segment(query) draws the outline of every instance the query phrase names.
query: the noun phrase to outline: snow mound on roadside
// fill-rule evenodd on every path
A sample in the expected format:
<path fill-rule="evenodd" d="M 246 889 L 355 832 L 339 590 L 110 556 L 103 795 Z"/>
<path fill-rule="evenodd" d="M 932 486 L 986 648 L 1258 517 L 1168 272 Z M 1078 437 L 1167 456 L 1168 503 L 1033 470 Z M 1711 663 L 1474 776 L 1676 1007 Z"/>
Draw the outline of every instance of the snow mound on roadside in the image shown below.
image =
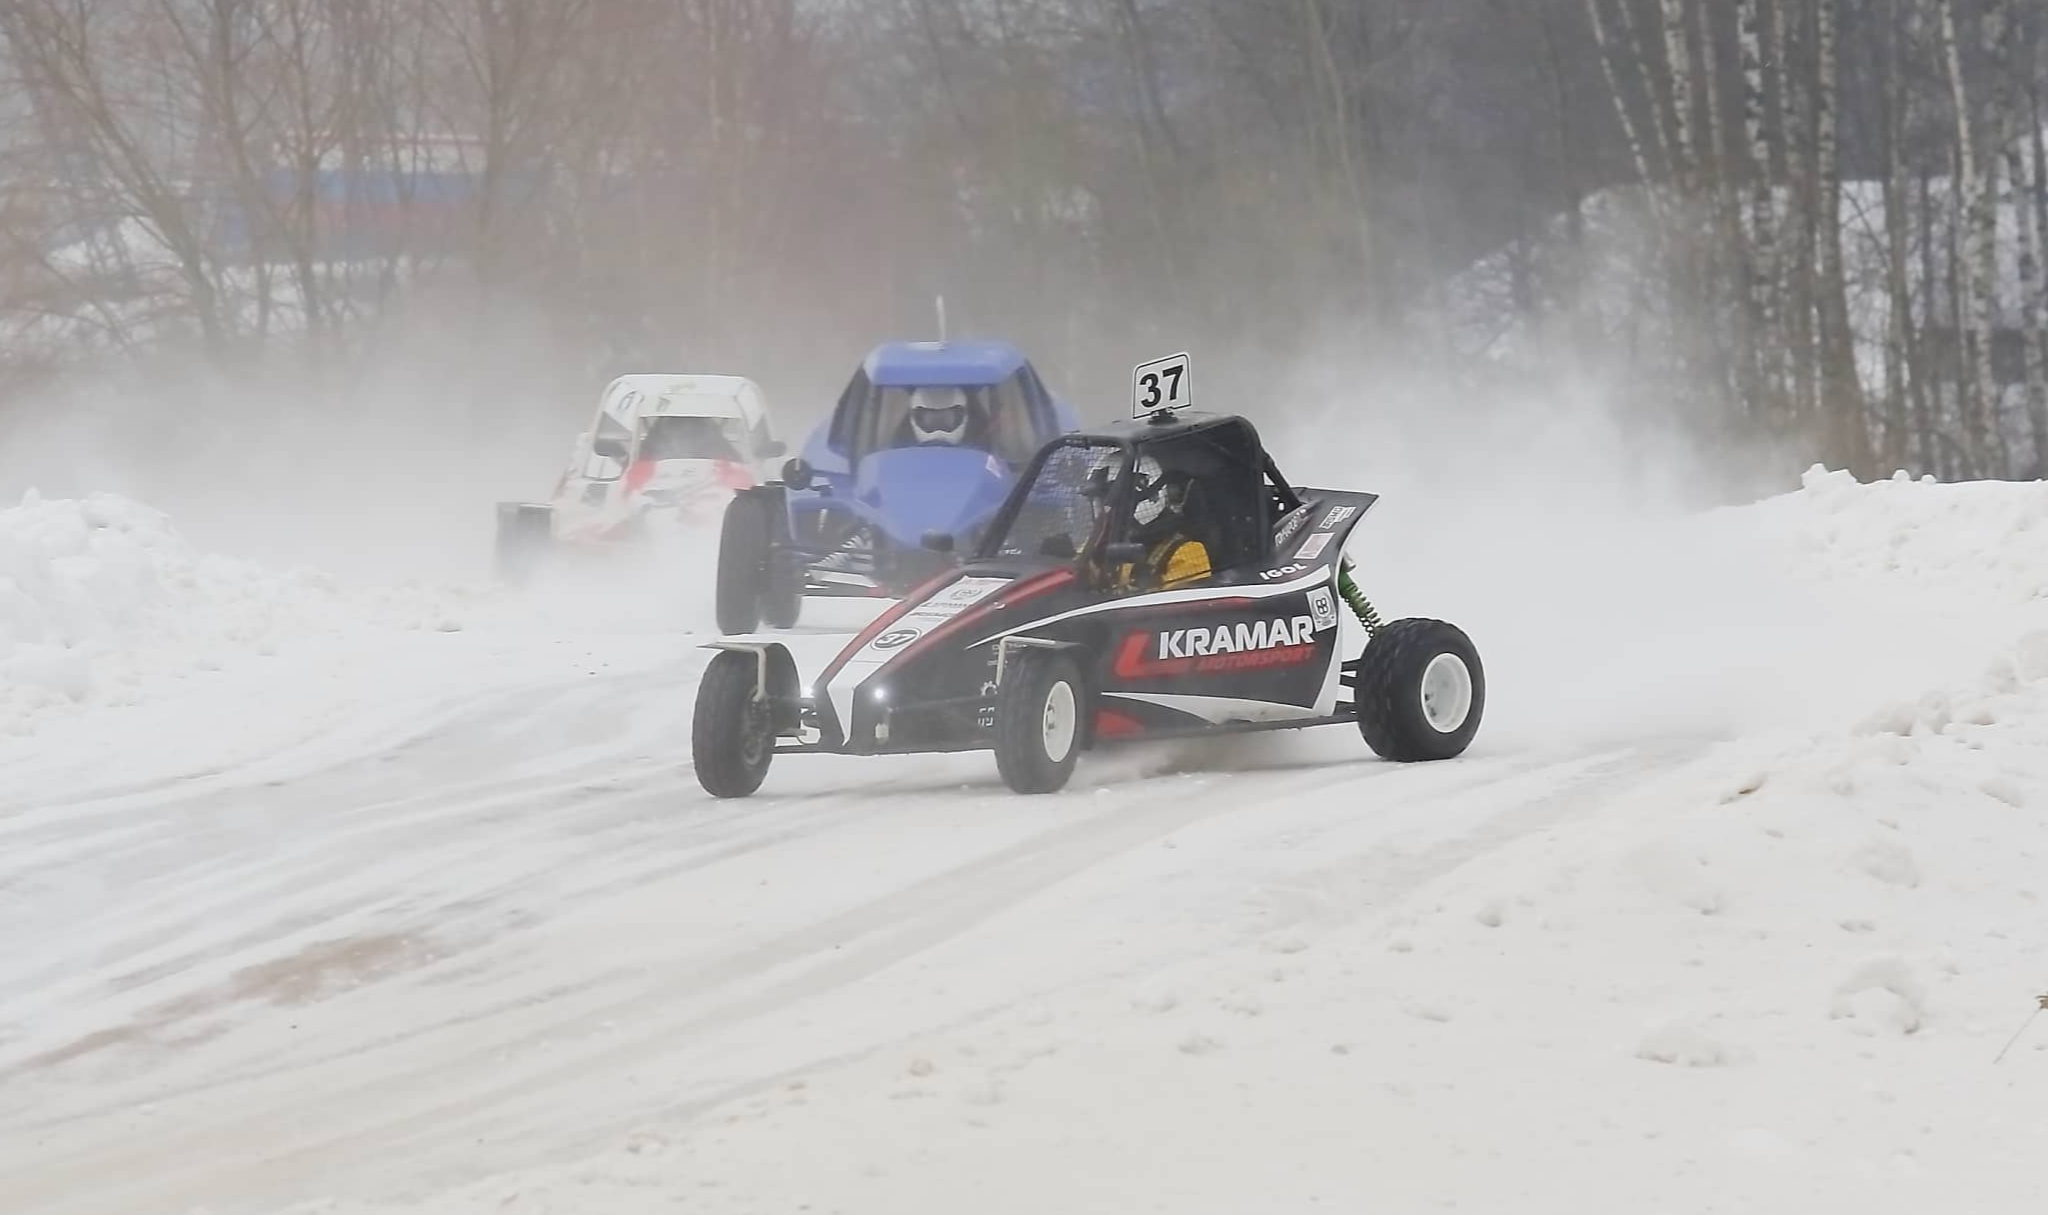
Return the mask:
<path fill-rule="evenodd" d="M 134 703 L 166 681 L 215 669 L 244 657 L 273 654 L 301 638 L 371 630 L 453 630 L 460 627 L 448 594 L 415 589 L 350 594 L 316 571 L 280 571 L 194 549 L 161 512 L 113 494 L 45 500 L 31 490 L 19 506 L 0 511 L 0 732 L 25 733 L 42 713 L 74 706 Z"/>
<path fill-rule="evenodd" d="M 1938 601 L 1976 615 L 1987 608 L 2048 606 L 2048 482 L 1979 482 L 1947 484 L 1911 480 L 1903 472 L 1883 481 L 1860 483 L 1849 473 L 1815 466 L 1805 473 L 1801 490 L 1719 513 L 1748 530 L 1781 540 L 1806 569 L 1831 581 L 1882 583 L 1887 594 L 1920 601 Z"/>

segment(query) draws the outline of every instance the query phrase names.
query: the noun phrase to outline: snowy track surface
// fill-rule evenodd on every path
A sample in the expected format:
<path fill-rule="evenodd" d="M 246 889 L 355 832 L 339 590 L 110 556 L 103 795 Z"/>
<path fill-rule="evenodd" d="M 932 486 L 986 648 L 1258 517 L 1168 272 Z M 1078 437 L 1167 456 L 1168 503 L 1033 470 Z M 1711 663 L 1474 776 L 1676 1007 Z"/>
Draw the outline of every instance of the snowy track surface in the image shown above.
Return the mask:
<path fill-rule="evenodd" d="M 1990 1064 L 2048 980 L 2039 898 L 2048 827 L 2048 496 L 2038 487 L 1847 486 L 1817 478 L 1805 492 L 1718 521 L 1809 565 L 1826 604 L 1906 613 L 1932 642 L 1850 680 L 1817 637 L 1903 616 L 1838 616 L 1753 669 L 1726 653 L 1703 665 L 1766 684 L 1801 655 L 1856 696 L 1734 733 L 1665 709 L 1637 728 L 1547 735 L 1534 716 L 1457 764 L 1381 765 L 1345 730 L 1092 759 L 1063 796 L 1013 798 L 984 758 L 780 762 L 755 800 L 715 804 L 698 792 L 686 755 L 699 641 L 655 620 L 600 630 L 495 603 L 274 639 L 269 657 L 141 688 L 130 703 L 41 708 L 0 764 L 0 1209 L 9 1212 L 844 1212 L 2009 1210 L 2036 1197 L 2048 1030 Z M 1661 646 L 1674 697 L 1726 690 L 1674 658 L 1696 629 L 1675 640 L 1635 634 L 1631 658 Z M 143 670 L 137 642 L 95 656 L 93 670 Z M 1586 676 L 1635 688 L 1641 671 Z"/>

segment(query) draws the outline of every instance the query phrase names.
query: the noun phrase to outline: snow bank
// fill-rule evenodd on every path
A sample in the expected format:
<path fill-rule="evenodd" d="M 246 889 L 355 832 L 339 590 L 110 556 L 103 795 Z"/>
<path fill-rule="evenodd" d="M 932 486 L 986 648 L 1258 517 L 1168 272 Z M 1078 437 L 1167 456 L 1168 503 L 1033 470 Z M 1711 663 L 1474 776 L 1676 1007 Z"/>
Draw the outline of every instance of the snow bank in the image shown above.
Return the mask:
<path fill-rule="evenodd" d="M 350 594 L 312 571 L 280 571 L 194 550 L 161 513 L 124 498 L 97 494 L 82 499 L 44 500 L 32 491 L 19 506 L 0 511 L 0 732 L 27 733 L 45 713 L 84 706 L 134 703 L 182 677 L 220 668 L 241 658 L 272 654 L 307 637 L 395 630 L 454 630 L 460 626 L 447 593 L 410 589 Z"/>
<path fill-rule="evenodd" d="M 1752 506 L 1718 513 L 1726 522 L 1784 545 L 1811 573 L 1836 582 L 1867 583 L 1884 594 L 1936 604 L 1965 615 L 2037 605 L 2048 598 L 2048 482 L 1983 482 L 1943 485 L 1898 474 L 1889 480 L 1864 485 L 1846 472 L 1814 467 L 1806 472 L 1801 490 Z"/>
<path fill-rule="evenodd" d="M 1349 853 L 1319 838 L 1318 868 L 1242 901 L 1309 908 L 1282 932 L 1232 899 L 1215 908 L 1213 948 L 1133 974 L 1046 993 L 949 1031 L 917 1035 L 857 1058 L 772 1077 L 702 1113 L 642 1127 L 605 1158 L 485 1181 L 410 1211 L 650 1211 L 1296 1211 L 1314 1209 L 1553 1211 L 2017 1210 L 2038 1201 L 2048 1032 L 2040 1027 L 1995 1070 L 1991 1061 L 2048 986 L 2048 928 L 2039 905 L 2048 821 L 2048 485 L 1857 484 L 1816 470 L 1796 494 L 1713 516 L 1710 527 L 1780 556 L 1876 610 L 1907 601 L 1982 653 L 1808 728 L 1767 730 L 1715 747 L 1674 770 L 1656 752 L 1479 824 L 1459 846 L 1402 851 L 1401 840 L 1364 832 Z M 1241 834 L 1222 844 L 1195 828 L 1170 841 L 1182 866 L 1245 870 L 1244 821 L 1284 843 L 1328 808 L 1267 804 L 1220 812 Z M 1148 889 L 1091 921 L 1110 937 L 1139 932 Z M 1866 623 L 1847 615 L 1804 623 L 1812 636 Z M 1896 654 L 1877 647 L 1864 662 L 1886 668 Z"/>

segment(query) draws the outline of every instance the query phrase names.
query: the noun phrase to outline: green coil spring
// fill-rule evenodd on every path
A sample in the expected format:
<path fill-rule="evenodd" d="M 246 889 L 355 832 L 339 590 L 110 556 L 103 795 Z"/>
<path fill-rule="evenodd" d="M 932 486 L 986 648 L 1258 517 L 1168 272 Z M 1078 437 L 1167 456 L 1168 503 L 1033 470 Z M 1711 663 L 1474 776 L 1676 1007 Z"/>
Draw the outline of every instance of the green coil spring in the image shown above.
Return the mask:
<path fill-rule="evenodd" d="M 1351 576 L 1351 563 L 1347 558 L 1341 566 L 1338 582 L 1338 589 L 1366 629 L 1369 635 L 1377 633 L 1382 623 L 1375 608 L 1366 598 Z"/>

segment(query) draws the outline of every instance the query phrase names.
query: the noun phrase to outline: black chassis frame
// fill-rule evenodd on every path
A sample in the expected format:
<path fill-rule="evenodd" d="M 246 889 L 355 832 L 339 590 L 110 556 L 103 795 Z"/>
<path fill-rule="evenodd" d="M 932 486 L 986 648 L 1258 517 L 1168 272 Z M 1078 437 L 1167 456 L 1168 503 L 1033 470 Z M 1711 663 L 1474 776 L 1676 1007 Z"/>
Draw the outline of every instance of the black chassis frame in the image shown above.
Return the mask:
<path fill-rule="evenodd" d="M 735 497 L 759 500 L 770 524 L 768 561 L 770 576 L 794 580 L 801 596 L 820 598 L 872 598 L 899 597 L 920 586 L 940 571 L 959 567 L 956 557 L 922 548 L 908 549 L 885 540 L 867 551 L 870 563 L 865 569 L 829 570 L 823 565 L 835 556 L 856 551 L 847 548 L 864 522 L 852 514 L 853 525 L 830 533 L 821 544 L 808 544 L 798 540 L 791 530 L 787 496 L 790 486 L 784 477 L 735 491 Z M 840 512 L 820 511 L 815 516 L 828 525 Z M 835 572 L 864 580 L 842 582 L 828 580 Z"/>
<path fill-rule="evenodd" d="M 1088 552 L 1069 561 L 976 554 L 922 582 L 855 637 L 808 687 L 785 643 L 767 636 L 722 638 L 706 648 L 752 653 L 758 661 L 756 696 L 768 703 L 778 754 L 903 755 L 991 750 L 995 704 L 1008 666 L 1027 648 L 1065 652 L 1077 659 L 1093 711 L 1083 715 L 1083 749 L 1123 743 L 1306 728 L 1357 721 L 1350 695 L 1359 661 L 1341 654 L 1341 614 L 1352 611 L 1370 633 L 1376 624 L 1362 598 L 1350 603 L 1345 541 L 1379 496 L 1370 492 L 1294 487 L 1281 474 L 1249 421 L 1237 416 L 1183 414 L 1067 434 L 1046 444 L 1026 467 L 987 533 L 1005 535 L 1046 460 L 1062 446 L 1121 446 L 1132 459 L 1148 444 L 1220 427 L 1242 427 L 1256 446 L 1262 470 L 1263 543 L 1254 563 L 1223 569 L 1190 591 L 1117 593 L 1099 588 L 1088 576 Z M 1127 478 L 1111 515 L 1127 518 Z M 1222 646 L 1220 653 L 1188 641 L 1197 633 Z M 1210 701 L 1191 710 L 1165 702 Z"/>

